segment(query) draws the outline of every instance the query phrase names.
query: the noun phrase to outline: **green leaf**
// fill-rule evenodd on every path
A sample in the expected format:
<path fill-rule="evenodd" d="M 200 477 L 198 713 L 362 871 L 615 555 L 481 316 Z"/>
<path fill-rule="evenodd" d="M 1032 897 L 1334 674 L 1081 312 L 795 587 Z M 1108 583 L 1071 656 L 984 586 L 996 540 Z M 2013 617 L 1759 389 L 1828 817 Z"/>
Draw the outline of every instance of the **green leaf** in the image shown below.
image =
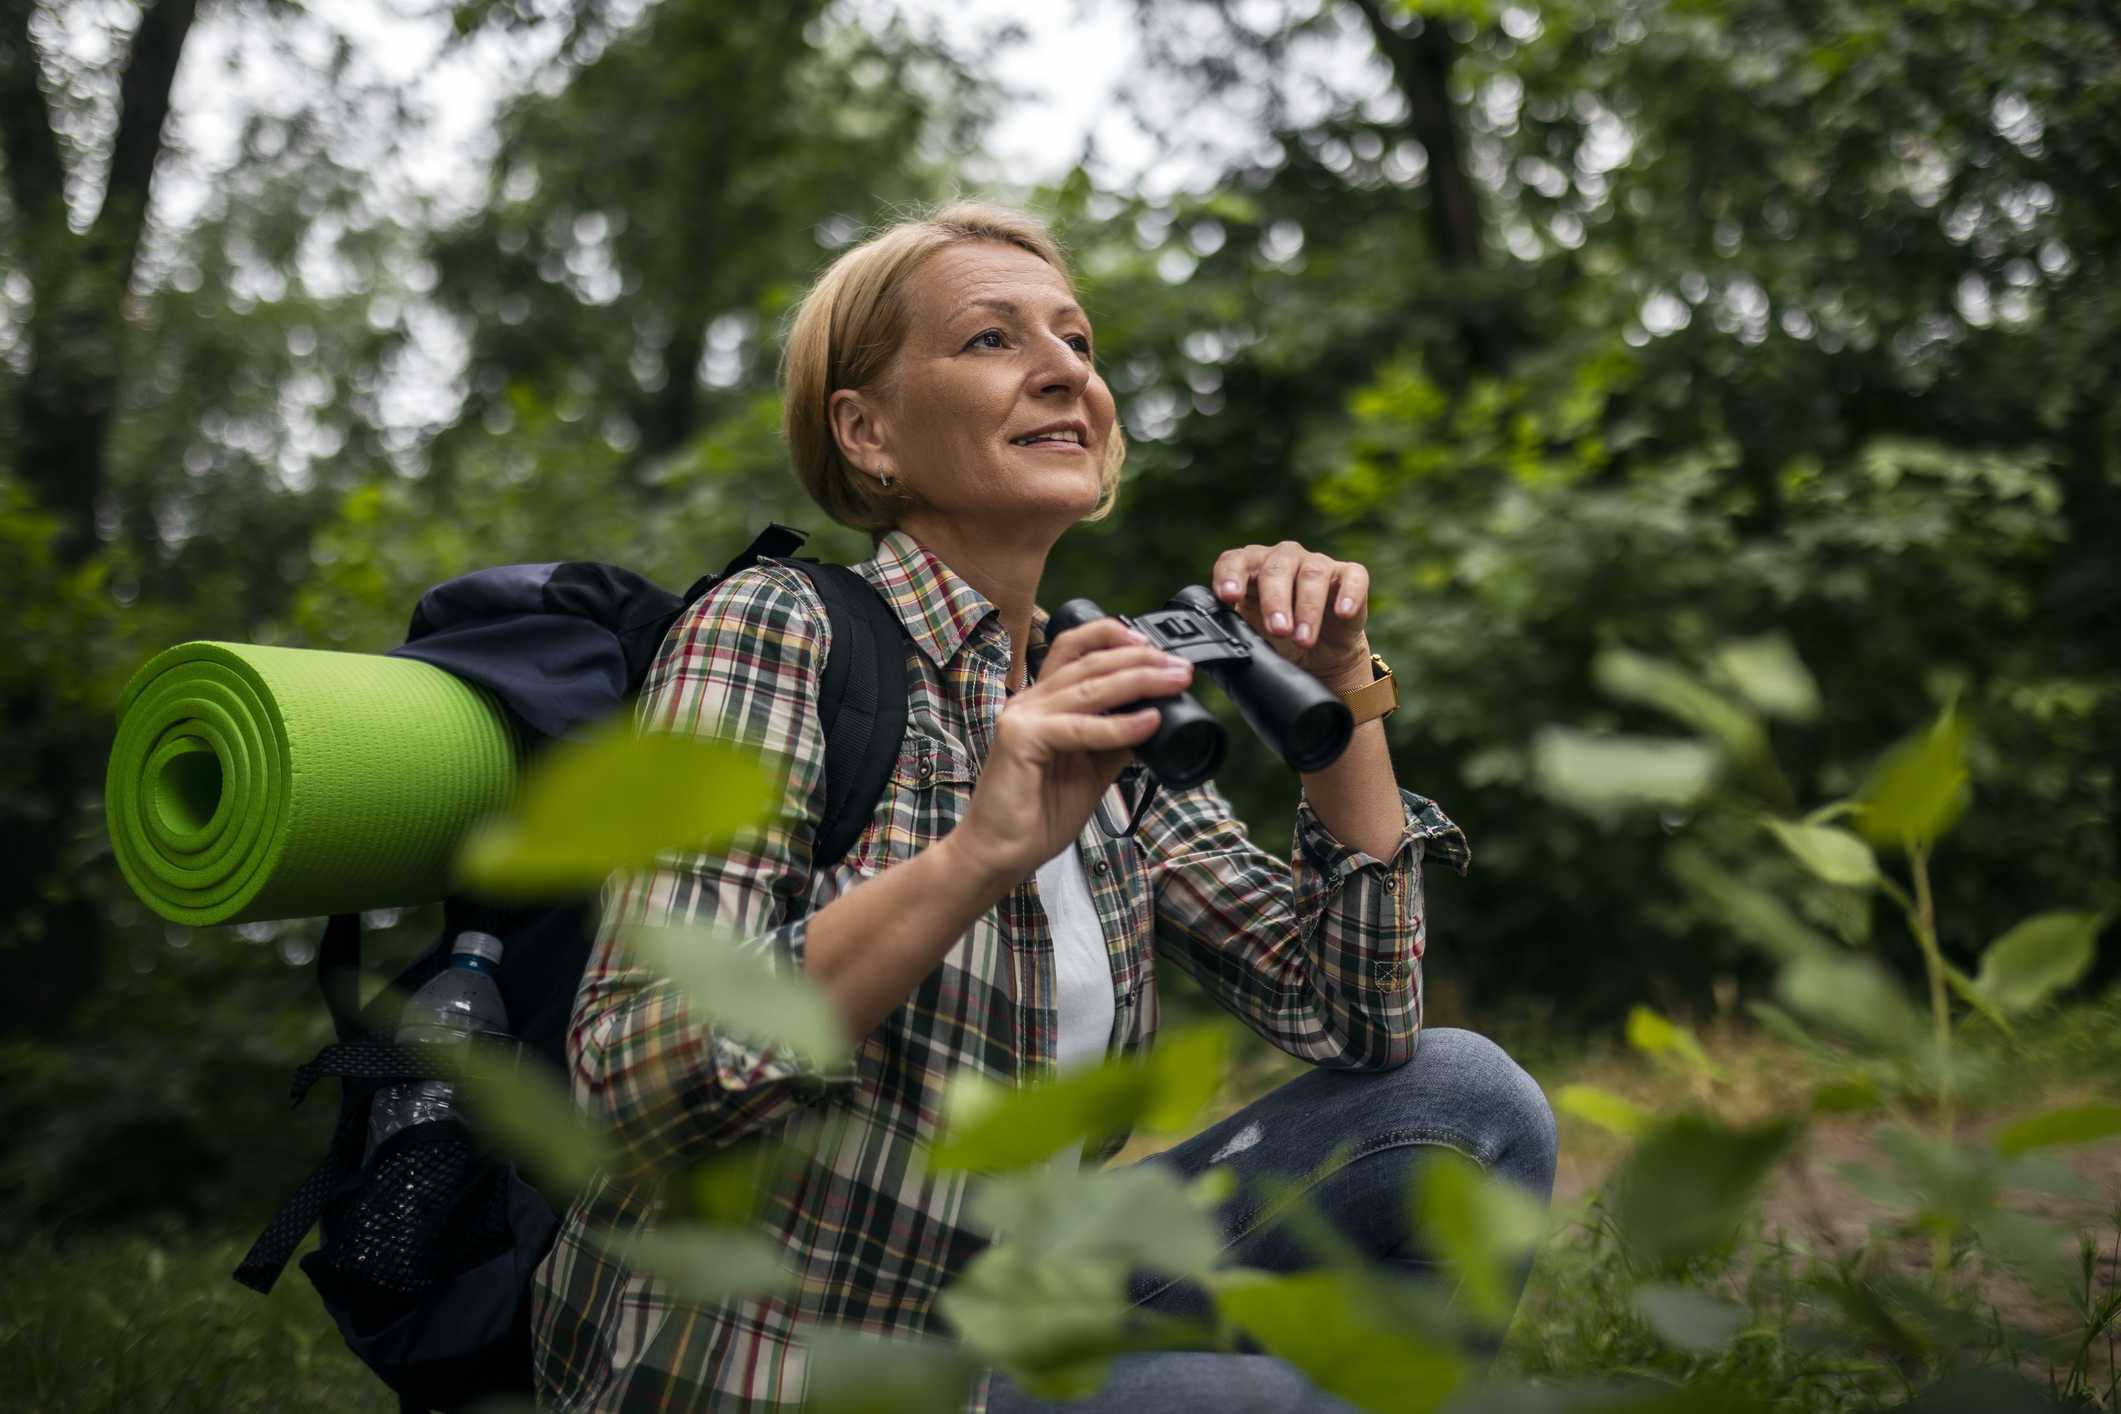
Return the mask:
<path fill-rule="evenodd" d="M 1744 1307 L 1684 1287 L 1653 1282 L 1636 1288 L 1632 1304 L 1658 1337 L 1677 1348 L 1701 1352 L 1719 1350 L 1744 1326 L 1748 1313 Z"/>
<path fill-rule="evenodd" d="M 828 1067 L 845 1057 L 851 1047 L 838 1012 L 822 992 L 801 977 L 778 973 L 764 953 L 736 945 L 709 928 L 631 926 L 622 931 L 624 942 L 646 965 L 671 980 L 701 1016 L 729 1034 L 781 1045 Z"/>
<path fill-rule="evenodd" d="M 1658 1262 L 1716 1253 L 1727 1247 L 1748 1210 L 1764 1175 L 1786 1148 L 1796 1129 L 1793 1121 L 1779 1120 L 1756 1129 L 1736 1130 L 1699 1116 L 1681 1116 L 1642 1138 L 1620 1182 L 1616 1208 L 1625 1242 L 1641 1259 Z"/>
<path fill-rule="evenodd" d="M 1869 1081 L 1859 1080 L 1832 1082 L 1822 1085 L 1815 1090 L 1811 1107 L 1818 1113 L 1859 1113 L 1875 1108 L 1879 1103 L 1881 1098 L 1876 1086 Z"/>
<path fill-rule="evenodd" d="M 2025 1012 L 2078 981 L 2096 958 L 2096 938 L 2106 922 L 2105 914 L 2057 911 L 2034 915 L 2013 927 L 1985 948 L 1972 989 L 2005 1014 Z"/>
<path fill-rule="evenodd" d="M 1776 633 L 1760 637 L 1729 642 L 1717 649 L 1715 664 L 1755 709 L 1765 714 L 1796 722 L 1809 722 L 1818 716 L 1821 704 L 1816 683 L 1783 634 Z"/>
<path fill-rule="evenodd" d="M 1884 1053 L 1902 1057 L 1915 1055 L 1925 1043 L 1925 1030 L 1901 986 L 1869 959 L 1844 955 L 1806 956 L 1786 965 L 1777 977 L 1777 993 L 1788 1006 L 1816 1021 L 1867 1042 Z"/>
<path fill-rule="evenodd" d="M 800 1335 L 808 1350 L 806 1414 L 954 1414 L 962 1408 L 982 1368 L 967 1351 L 953 1342 L 938 1340 L 891 1340 L 828 1327 L 808 1327 Z"/>
<path fill-rule="evenodd" d="M 1227 1285 L 1218 1296 L 1221 1314 L 1247 1331 L 1265 1350 L 1301 1368 L 1320 1387 L 1375 1414 L 1428 1414 L 1468 1380 L 1471 1372 L 1454 1348 L 1403 1332 L 1382 1328 L 1371 1320 L 1371 1303 L 1350 1300 L 1345 1276 L 1330 1270 Z"/>
<path fill-rule="evenodd" d="M 463 881 L 481 891 L 507 897 L 555 897 L 597 888 L 616 869 L 651 866 L 663 850 L 716 852 L 739 831 L 771 819 L 779 802 L 779 785 L 754 756 L 728 743 L 660 733 L 636 735 L 622 728 L 607 728 L 587 740 L 554 743 L 526 769 L 510 810 L 477 826 L 459 851 L 456 870 Z"/>
<path fill-rule="evenodd" d="M 1994 1133 L 1991 1143 L 2004 1155 L 2014 1155 L 2038 1148 L 2078 1144 L 2121 1134 L 2121 1106 L 2100 1102 L 2092 1102 L 2022 1119 Z"/>
<path fill-rule="evenodd" d="M 1858 798 L 1853 818 L 1859 831 L 1876 847 L 1928 846 L 1949 829 L 1963 809 L 1968 771 L 1965 759 L 1966 722 L 1950 704 L 1932 724 L 1898 743 L 1878 762 Z"/>
<path fill-rule="evenodd" d="M 798 1176 L 816 1158 L 810 1147 L 756 1136 L 723 1148 L 672 1173 L 665 1188 L 670 1213 L 703 1222 L 736 1225 L 748 1224 L 756 1218 L 764 1197 L 777 1184 Z"/>
<path fill-rule="evenodd" d="M 1795 1048 L 1819 1062 L 1829 1065 L 1837 1064 L 1842 1057 L 1823 1043 L 1787 1012 L 1767 1002 L 1755 1000 L 1746 1003 L 1746 1011 L 1771 1032 Z"/>
<path fill-rule="evenodd" d="M 1631 1010 L 1626 1027 L 1627 1040 L 1634 1048 L 1650 1053 L 1675 1052 L 1704 1075 L 1717 1080 L 1726 1078 L 1701 1048 L 1689 1029 L 1672 1022 L 1648 1006 L 1638 1005 Z"/>
<path fill-rule="evenodd" d="M 950 1137 L 930 1151 L 930 1168 L 1003 1171 L 1041 1162 L 1065 1146 L 1087 1136 L 1111 1134 L 1138 1125 L 1165 1132 L 1183 1128 L 1218 1089 L 1226 1040 L 1222 1027 L 1210 1025 L 1165 1034 L 1145 1062 L 1118 1057 L 1096 1068 L 1051 1082 L 1028 1086 L 1012 1095 L 983 1078 L 964 1074 L 953 1080 L 945 1110 Z"/>
<path fill-rule="evenodd" d="M 1861 888 L 1874 886 L 1878 878 L 1877 860 L 1869 847 L 1861 838 L 1833 826 L 1796 823 L 1769 817 L 1764 822 L 1785 849 L 1815 876 L 1831 884 Z"/>
<path fill-rule="evenodd" d="M 977 1223 L 999 1234 L 1004 1245 L 1037 1260 L 1108 1263 L 1182 1277 L 1206 1276 L 1223 1253 L 1223 1237 L 1213 1217 L 1171 1170 L 1158 1165 L 1136 1165 L 1107 1171 L 1044 1167 L 982 1180 L 968 1202 L 968 1214 Z"/>
<path fill-rule="evenodd" d="M 1491 1328 L 1506 1327 L 1516 1309 L 1522 1265 L 1546 1232 L 1546 1208 L 1514 1186 L 1496 1178 L 1454 1150 L 1439 1148 L 1418 1170 L 1410 1187 L 1416 1228 L 1426 1236 L 1429 1249 L 1440 1254 L 1458 1275 L 1458 1292 L 1473 1316 Z"/>
<path fill-rule="evenodd" d="M 1556 1109 L 1623 1135 L 1633 1137 L 1642 1135 L 1653 1127 L 1653 1120 L 1645 1110 L 1622 1097 L 1600 1088 L 1584 1084 L 1569 1084 L 1554 1093 L 1553 1104 Z"/>
<path fill-rule="evenodd" d="M 1598 687 L 1612 697 L 1659 709 L 1720 743 L 1735 759 L 1753 760 L 1766 754 L 1766 736 L 1757 718 L 1750 711 L 1703 684 L 1691 674 L 1669 662 L 1626 649 L 1610 649 L 1600 653 L 1593 662 L 1593 678 Z"/>
<path fill-rule="evenodd" d="M 570 1192 L 579 1192 L 610 1159 L 608 1144 L 584 1125 L 565 1082 L 545 1067 L 525 1063 L 502 1072 L 489 1070 L 472 1054 L 458 1068 L 458 1079 L 481 1126 L 482 1141 L 518 1160 L 543 1183 Z"/>
<path fill-rule="evenodd" d="M 1004 1368 L 1028 1391 L 1041 1398 L 1070 1398 L 1089 1393 L 1102 1383 L 1114 1355 L 1141 1344 L 1128 1323 L 1135 1313 L 1128 1292 L 1128 1274 L 1141 1269 L 1178 1276 L 1205 1276 L 1221 1256 L 1224 1243 L 1217 1223 L 1173 1173 L 1157 1165 L 1096 1172 L 1044 1165 L 980 1182 L 968 1202 L 969 1217 L 998 1236 L 937 1299 L 939 1308 L 982 1362 Z"/>
<path fill-rule="evenodd" d="M 1139 1115 L 1130 1122 L 1161 1134 L 1184 1129 L 1217 1094 L 1221 1083 L 1228 1036 L 1220 1025 L 1202 1025 L 1160 1033 L 1144 1070 L 1147 1084 Z"/>
<path fill-rule="evenodd" d="M 607 1253 L 619 1264 L 667 1282 L 696 1303 L 711 1306 L 734 1297 L 778 1295 L 791 1290 L 795 1282 L 782 1263 L 782 1247 L 765 1234 L 747 1227 L 710 1224 L 675 1223 L 602 1243 Z"/>
<path fill-rule="evenodd" d="M 1666 859 L 1671 872 L 1710 909 L 1722 916 L 1743 939 L 1785 962 L 1807 957 L 1845 955 L 1846 949 L 1837 947 L 1791 912 L 1780 900 L 1734 878 L 1715 863 L 1703 848 L 1687 840 L 1671 848 Z"/>
<path fill-rule="evenodd" d="M 1558 726 L 1543 728 L 1534 740 L 1534 767 L 1542 789 L 1552 798 L 1593 814 L 1626 806 L 1648 804 L 1688 805 L 1700 797 L 1714 775 L 1719 754 L 1704 742 L 1631 736 L 1598 735 Z"/>

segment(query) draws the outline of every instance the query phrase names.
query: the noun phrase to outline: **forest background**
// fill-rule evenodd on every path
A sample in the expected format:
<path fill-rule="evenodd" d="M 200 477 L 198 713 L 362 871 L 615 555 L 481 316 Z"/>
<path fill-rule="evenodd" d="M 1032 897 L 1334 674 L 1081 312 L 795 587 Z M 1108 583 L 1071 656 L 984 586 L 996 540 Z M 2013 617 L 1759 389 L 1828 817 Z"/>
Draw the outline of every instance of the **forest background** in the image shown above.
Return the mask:
<path fill-rule="evenodd" d="M 342 47 L 311 51 L 303 100 L 252 115 L 192 211 L 166 210 L 170 88 L 202 5 L 0 2 L 0 849 L 0 1208 L 33 1228 L 236 1230 L 284 1195 L 321 1149 L 325 1112 L 287 1114 L 286 1075 L 326 1037 L 310 976 L 313 922 L 185 931 L 146 914 L 114 870 L 99 813 L 116 690 L 153 651 L 198 636 L 372 652 L 394 644 L 421 590 L 463 570 L 518 560 L 609 559 L 682 588 L 774 518 L 811 529 L 828 557 L 864 552 L 792 490 L 779 443 L 774 369 L 785 315 L 820 264 L 893 212 L 961 190 L 993 190 L 1053 217 L 1076 259 L 1132 447 L 1119 512 L 1055 554 L 1047 595 L 1151 608 L 1233 542 L 1293 535 L 1372 565 L 1379 645 L 1405 686 L 1392 729 L 1401 775 L 1466 825 L 1475 869 L 1430 880 L 1432 1001 L 1527 1032 L 1601 1028 L 1646 994 L 1676 1014 L 1724 1009 L 1767 977 L 1659 863 L 1682 818 L 1559 811 L 1539 790 L 1533 743 L 1549 723 L 1604 731 L 1655 720 L 1594 693 L 1588 665 L 1616 644 L 1698 664 L 1729 637 L 1781 631 L 1820 680 L 1825 713 L 1775 743 L 1802 797 L 1848 795 L 1879 748 L 1954 699 L 1971 720 L 1971 815 L 1935 856 L 1944 951 L 1959 960 L 2030 911 L 2121 905 L 2112 792 L 2121 740 L 2121 269 L 2121 27 L 2098 5 L 1570 0 L 1546 4 L 1174 0 L 1141 6 L 1143 122 L 1207 175 L 1176 191 L 1100 187 L 1088 166 L 1048 188 L 1012 188 L 981 151 L 999 99 L 981 61 L 877 9 L 710 0 L 475 0 L 452 13 L 459 35 L 548 34 L 550 57 L 503 106 L 487 183 L 449 214 L 383 190 L 374 154 L 410 116 Z M 1270 845 L 1284 840 L 1295 783 L 1242 734 L 1225 787 Z M 111 32 L 110 58 L 88 63 L 65 41 L 86 24 Z M 244 13 L 291 34 L 317 17 L 258 0 Z M 419 914 L 369 920 L 387 942 L 418 943 Z M 1915 942 L 1880 921 L 1884 952 L 1917 969 Z"/>

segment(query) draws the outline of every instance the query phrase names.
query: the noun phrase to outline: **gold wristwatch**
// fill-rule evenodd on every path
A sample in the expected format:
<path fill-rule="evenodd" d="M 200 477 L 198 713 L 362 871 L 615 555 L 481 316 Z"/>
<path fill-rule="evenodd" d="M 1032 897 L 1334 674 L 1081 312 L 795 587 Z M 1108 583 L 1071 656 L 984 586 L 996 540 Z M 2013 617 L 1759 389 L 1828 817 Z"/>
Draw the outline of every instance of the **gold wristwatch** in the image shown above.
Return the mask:
<path fill-rule="evenodd" d="M 1355 725 L 1387 717 L 1400 705 L 1394 672 L 1381 656 L 1374 653 L 1370 656 L 1374 680 L 1366 686 L 1337 695 L 1351 711 Z"/>

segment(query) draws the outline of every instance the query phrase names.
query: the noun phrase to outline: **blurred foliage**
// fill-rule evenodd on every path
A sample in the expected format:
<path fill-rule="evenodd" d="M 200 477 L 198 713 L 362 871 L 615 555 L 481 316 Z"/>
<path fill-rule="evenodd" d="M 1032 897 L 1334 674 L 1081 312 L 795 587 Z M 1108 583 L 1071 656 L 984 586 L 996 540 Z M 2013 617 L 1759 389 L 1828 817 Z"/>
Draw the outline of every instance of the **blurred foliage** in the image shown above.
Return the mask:
<path fill-rule="evenodd" d="M 1690 809 L 1558 811 L 1537 786 L 1542 751 L 1651 721 L 1649 699 L 1600 695 L 1585 668 L 1618 644 L 1698 665 L 1721 690 L 1770 670 L 1716 648 L 1779 633 L 1817 676 L 1821 706 L 1759 727 L 1793 799 L 1856 795 L 1880 740 L 1956 700 L 1966 735 L 1965 815 L 1932 860 L 1938 959 L 1971 978 L 1981 946 L 2033 912 L 2114 913 L 2121 569 L 2115 432 L 2121 45 L 2104 10 L 1982 1 L 1931 13 L 1851 0 L 1569 0 L 1537 7 L 1174 3 L 1142 7 L 1159 85 L 1253 102 L 1270 138 L 1175 197 L 1101 191 L 1082 173 L 1034 196 L 1071 244 L 1133 448 L 1119 514 L 1061 544 L 1046 598 L 1088 593 L 1122 611 L 1154 606 L 1231 542 L 1291 534 L 1367 561 L 1376 577 L 1375 643 L 1398 669 L 1405 705 L 1391 723 L 1402 776 L 1468 827 L 1477 863 L 1467 880 L 1431 879 L 1431 987 L 1579 1024 L 1621 1017 L 1650 986 L 1669 1011 L 1701 1006 L 1725 975 L 1764 990 L 1773 967 L 1658 863 Z M 294 957 L 214 931 L 176 950 L 111 871 L 94 805 L 113 689 L 146 651 L 192 636 L 375 650 L 395 641 L 419 591 L 450 574 L 511 559 L 606 558 L 682 589 L 774 517 L 817 529 L 822 554 L 856 558 L 864 537 L 827 528 L 786 477 L 773 381 L 782 320 L 810 274 L 893 211 L 952 189 L 993 97 L 967 68 L 900 26 L 865 27 L 815 0 L 769 13 L 723 0 L 667 0 L 642 8 L 481 2 L 456 9 L 459 28 L 565 26 L 553 67 L 504 109 L 490 183 L 447 222 L 378 188 L 398 107 L 333 49 L 305 76 L 305 103 L 250 119 L 195 219 L 150 230 L 122 317 L 123 352 L 89 537 L 29 501 L 14 413 L 0 420 L 5 582 L 0 827 L 41 850 L 0 920 L 22 989 L 5 1004 L 11 1034 L 6 1194 L 37 1209 L 140 1219 L 244 1213 L 293 1182 L 319 1116 L 275 1114 L 281 1076 L 320 1022 Z M 1270 847 L 1285 838 L 1295 782 L 1242 732 L 1223 783 Z M 27 295 L 6 284 L 0 395 L 13 408 L 30 355 Z M 1891 912 L 1875 928 L 1889 967 L 1923 969 L 1924 944 Z M 1807 924 L 1839 937 L 1855 916 L 1827 893 L 1805 903 Z M 1472 227 L 1454 226 L 1438 194 L 1453 169 L 1470 185 Z M 1793 846 L 1754 879 L 1785 883 L 1805 868 Z M 10 261 L 28 237 L 13 205 L 0 222 Z M 66 908 L 99 925 L 59 948 Z M 1354 62 L 1302 69 L 1313 41 Z"/>
<path fill-rule="evenodd" d="M 1129 489 L 1113 522 L 1063 544 L 1048 578 L 1126 609 L 1159 599 L 1231 538 L 1295 535 L 1365 559 L 1376 577 L 1375 643 L 1399 672 L 1405 705 L 1392 724 L 1404 781 L 1442 801 L 1474 840 L 1476 866 L 1464 881 L 1432 880 L 1432 980 L 1449 975 L 1489 1002 L 1517 997 L 1610 1017 L 1651 977 L 1694 1004 L 1746 960 L 1653 867 L 1666 827 L 1654 816 L 1558 818 L 1531 787 L 1531 743 L 1542 721 L 1608 728 L 1630 717 L 1589 692 L 1585 664 L 1616 642 L 1695 657 L 1729 636 L 1781 629 L 1820 677 L 1829 716 L 1784 749 L 1797 786 L 1844 795 L 1883 731 L 1959 692 L 1979 742 L 1969 763 L 1980 829 L 1961 831 L 1938 862 L 1949 948 L 1960 958 L 2038 901 L 2108 906 L 2115 895 L 2116 614 L 2121 608 L 2114 390 L 2117 43 L 2110 15 L 1977 3 L 1910 23 L 1902 6 L 1856 4 L 1593 4 L 1387 13 L 1400 34 L 1448 35 L 1457 135 L 1486 212 L 1484 260 L 1452 265 L 1431 222 L 1435 157 L 1406 147 L 1420 74 L 1396 69 L 1376 92 L 1344 98 L 1206 196 L 1122 204 L 1081 184 L 1058 193 L 1134 440 Z M 1144 8 L 1146 26 L 1203 59 L 1188 77 L 1295 91 L 1296 23 L 1260 29 L 1260 9 L 1200 1 Z M 1289 785 L 1252 753 L 1230 774 L 1255 825 L 1286 809 Z M 1346 35 L 1353 8 L 1303 21 Z"/>

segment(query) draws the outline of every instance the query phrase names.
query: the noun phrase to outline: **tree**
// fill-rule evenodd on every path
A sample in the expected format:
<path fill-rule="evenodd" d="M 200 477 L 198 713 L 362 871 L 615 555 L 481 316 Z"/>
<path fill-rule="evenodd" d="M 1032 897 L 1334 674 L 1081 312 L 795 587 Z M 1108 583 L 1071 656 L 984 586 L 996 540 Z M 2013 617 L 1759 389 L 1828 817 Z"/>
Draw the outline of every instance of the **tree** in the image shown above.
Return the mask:
<path fill-rule="evenodd" d="M 17 466 L 41 503 L 64 518 L 61 558 L 76 563 L 92 549 L 94 508 L 106 481 L 106 453 L 122 360 L 125 305 L 149 216 L 152 188 L 177 67 L 197 12 L 197 0 L 154 0 L 142 8 L 121 72 L 117 114 L 103 184 L 84 229 L 74 229 L 67 188 L 70 174 L 79 180 L 85 154 L 63 155 L 70 144 L 55 124 L 32 24 L 42 8 L 32 0 L 8 0 L 0 6 L 0 150 L 5 153 L 11 256 L 28 279 L 32 312 L 27 322 L 27 367 L 12 398 Z"/>
<path fill-rule="evenodd" d="M 1911 23 L 1902 9 L 1855 4 L 1290 7 L 1281 19 L 1205 0 L 1144 11 L 1183 82 L 1247 86 L 1282 155 L 1245 157 L 1209 196 L 1103 207 L 1086 188 L 1058 194 L 1086 260 L 1138 451 L 1120 518 L 1067 554 L 1071 585 L 1120 578 L 1140 600 L 1168 592 L 1223 541 L 1295 532 L 1365 555 L 1379 573 L 1384 651 L 1421 669 L 1395 732 L 1405 767 L 1469 825 L 1478 864 L 1465 884 L 1438 885 L 1440 956 L 1491 996 L 1527 991 L 1616 1006 L 1645 969 L 1698 996 L 1724 966 L 1653 867 L 1654 829 L 1559 820 L 1522 769 L 1537 719 L 1610 720 L 1579 687 L 1594 650 L 1613 641 L 1700 653 L 1716 635 L 1783 627 L 1827 680 L 1835 715 L 1799 755 L 1822 789 L 1840 789 L 1860 747 L 1953 689 L 1976 702 L 1989 755 L 1975 772 L 1992 838 L 2048 842 L 2017 856 L 1963 842 L 1947 876 L 1972 945 L 2034 896 L 2105 904 L 2117 891 L 2113 798 L 2121 723 L 2115 651 L 2114 444 L 2114 31 L 2103 15 L 1980 4 Z M 1365 33 L 1402 104 L 1384 103 L 1338 70 L 1345 94 L 1297 124 L 1298 36 Z M 1477 263 L 1457 264 L 1429 125 L 1417 139 L 1418 86 L 1440 83 L 1481 222 Z M 1405 40 L 1442 33 L 1456 49 L 1442 75 Z M 1202 14 L 1226 24 L 1221 48 L 1198 39 Z"/>
<path fill-rule="evenodd" d="M 368 177 L 332 155 L 374 94 L 339 52 L 304 104 L 247 120 L 232 167 L 214 175 L 212 199 L 189 229 L 164 230 L 155 223 L 155 173 L 183 157 L 164 150 L 170 83 L 195 14 L 192 4 L 164 0 L 143 10 L 120 65 L 106 146 L 95 143 L 96 124 L 59 116 L 97 113 L 97 76 L 40 47 L 48 33 L 33 4 L 0 10 L 0 124 L 8 201 L 0 210 L 0 249 L 27 291 L 9 325 L 13 352 L 0 368 L 0 504 L 21 608 L 0 631 L 6 733 L 0 739 L 1 940 L 14 981 L 0 1010 L 0 1032 L 62 1033 L 129 927 L 112 927 L 108 905 L 125 892 L 110 866 L 98 809 L 116 691 L 145 655 L 184 637 L 272 637 L 292 586 L 308 569 L 308 533 L 335 505 L 334 479 L 354 480 L 385 459 L 379 373 L 403 342 L 402 306 L 411 255 L 397 226 L 367 201 Z"/>
<path fill-rule="evenodd" d="M 460 320 L 469 340 L 469 386 L 461 419 L 435 441 L 432 474 L 418 483 L 382 476 L 349 503 L 357 512 L 325 537 L 330 564 L 302 598 L 305 630 L 323 641 L 380 647 L 428 583 L 504 559 L 598 558 L 628 564 L 678 589 L 724 562 L 769 518 L 824 527 L 786 472 L 775 386 L 780 323 L 818 265 L 878 221 L 944 191 L 981 118 L 967 75 L 948 57 L 896 25 L 879 33 L 829 18 L 822 2 L 767 10 L 726 0 L 669 0 L 584 50 L 556 91 L 525 94 L 505 111 L 489 201 L 466 220 L 434 235 L 435 300 Z M 866 553 L 865 538 L 828 526 L 814 548 L 845 557 Z"/>

